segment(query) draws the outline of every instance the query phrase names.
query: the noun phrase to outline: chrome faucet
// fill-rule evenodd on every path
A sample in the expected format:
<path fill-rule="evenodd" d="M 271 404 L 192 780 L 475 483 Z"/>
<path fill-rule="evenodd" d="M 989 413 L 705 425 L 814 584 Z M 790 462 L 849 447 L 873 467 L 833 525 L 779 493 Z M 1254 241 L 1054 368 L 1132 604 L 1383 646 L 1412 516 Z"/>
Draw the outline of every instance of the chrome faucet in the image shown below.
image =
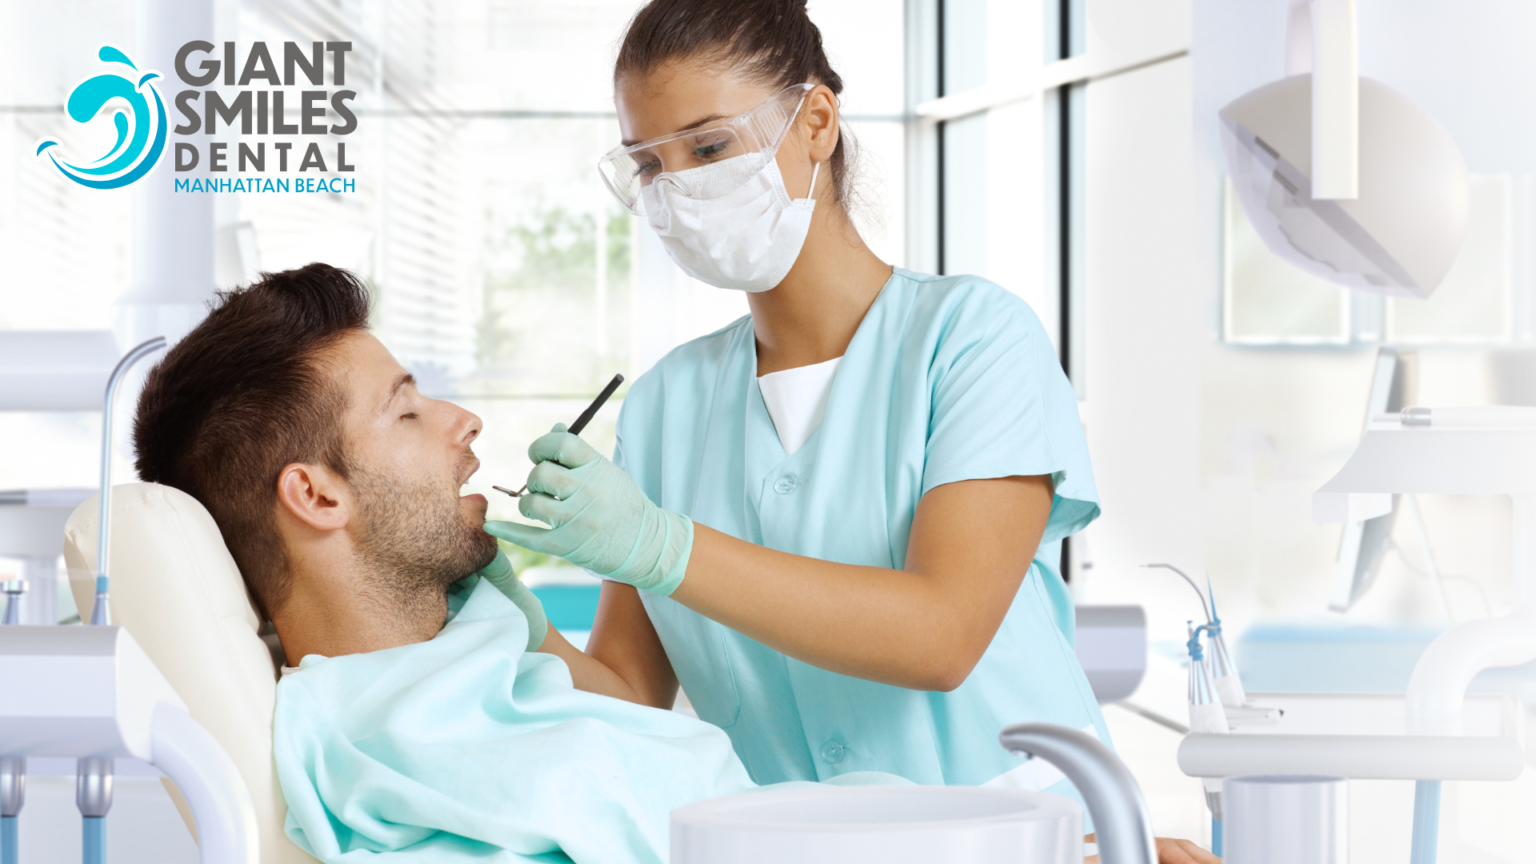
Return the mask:
<path fill-rule="evenodd" d="M 1018 755 L 1042 758 L 1065 774 L 1083 797 L 1096 829 L 1099 854 L 1103 864 L 1156 864 L 1157 858 L 1148 812 L 1138 784 L 1127 768 L 1111 750 L 1095 738 L 1077 730 L 1049 723 L 1025 723 L 1006 727 L 998 738 L 1004 748 Z"/>

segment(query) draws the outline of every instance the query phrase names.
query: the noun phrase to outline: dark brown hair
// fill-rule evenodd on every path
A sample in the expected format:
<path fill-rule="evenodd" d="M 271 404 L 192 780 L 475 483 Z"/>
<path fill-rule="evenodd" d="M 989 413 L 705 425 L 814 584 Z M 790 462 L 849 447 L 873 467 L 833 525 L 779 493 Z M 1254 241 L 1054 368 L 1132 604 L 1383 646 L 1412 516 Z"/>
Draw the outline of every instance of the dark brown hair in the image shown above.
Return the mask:
<path fill-rule="evenodd" d="M 176 487 L 200 501 L 211 514 L 262 613 L 280 609 L 289 592 L 289 562 L 276 523 L 276 484 L 281 468 L 290 463 L 322 464 L 347 477 L 347 460 L 342 424 L 345 396 L 323 367 L 321 352 L 350 331 L 367 329 L 369 302 L 364 285 L 348 271 L 317 263 L 296 270 L 265 274 L 250 287 L 219 293 L 207 318 L 179 341 L 150 373 L 140 399 L 133 429 L 137 471 L 142 480 Z"/>
<path fill-rule="evenodd" d="M 645 77 L 667 62 L 695 60 L 729 65 L 759 83 L 782 89 L 808 82 L 826 85 L 834 94 L 841 94 L 844 83 L 827 59 L 819 30 L 807 14 L 805 0 L 653 0 L 639 10 L 630 23 L 616 58 L 614 75 L 615 83 L 628 76 Z M 846 209 L 851 209 L 853 141 L 839 118 L 839 139 L 829 163 L 835 199 Z"/>

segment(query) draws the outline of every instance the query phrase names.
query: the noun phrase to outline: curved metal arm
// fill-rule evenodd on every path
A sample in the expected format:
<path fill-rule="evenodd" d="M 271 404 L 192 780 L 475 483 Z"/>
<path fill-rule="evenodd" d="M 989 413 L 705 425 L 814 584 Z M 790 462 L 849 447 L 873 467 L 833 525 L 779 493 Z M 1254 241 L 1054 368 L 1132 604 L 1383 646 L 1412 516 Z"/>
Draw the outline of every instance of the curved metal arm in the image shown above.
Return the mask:
<path fill-rule="evenodd" d="M 1207 616 L 1208 623 L 1214 621 L 1214 617 L 1211 604 L 1208 600 L 1205 592 L 1201 590 L 1196 582 L 1182 570 L 1168 563 L 1147 563 L 1139 566 L 1145 569 L 1167 569 L 1182 577 L 1190 586 L 1201 600 L 1203 610 Z"/>
<path fill-rule="evenodd" d="M 1127 768 L 1109 748 L 1085 733 L 1055 724 L 1028 723 L 1009 726 L 999 735 L 1003 748 L 1017 754 L 1041 757 L 1064 773 L 1083 797 L 1095 825 L 1099 853 L 1104 864 L 1156 864 L 1157 858 L 1148 812 L 1138 784 Z"/>
<path fill-rule="evenodd" d="M 260 859 L 255 809 L 248 788 L 235 763 L 213 735 L 189 715 L 161 701 L 154 708 L 152 734 L 153 762 L 175 783 L 191 807 L 197 829 L 199 860 L 203 864 L 258 864 Z"/>
<path fill-rule="evenodd" d="M 129 369 L 142 358 L 167 346 L 167 340 L 162 336 L 149 340 L 135 347 L 122 358 L 112 372 L 105 391 L 103 408 L 101 462 L 101 490 L 99 498 L 96 603 L 90 617 L 90 624 L 102 626 L 111 624 L 106 598 L 108 589 L 109 533 L 111 506 L 111 470 L 115 399 L 119 385 Z"/>

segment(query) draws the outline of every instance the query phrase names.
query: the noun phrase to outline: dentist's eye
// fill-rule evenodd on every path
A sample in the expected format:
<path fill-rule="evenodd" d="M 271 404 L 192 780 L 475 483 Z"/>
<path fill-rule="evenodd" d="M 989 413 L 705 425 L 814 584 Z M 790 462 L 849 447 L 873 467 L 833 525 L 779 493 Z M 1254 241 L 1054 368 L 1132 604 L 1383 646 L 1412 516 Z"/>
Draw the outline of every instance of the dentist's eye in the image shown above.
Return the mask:
<path fill-rule="evenodd" d="M 651 159 L 638 163 L 633 173 L 634 177 L 648 178 L 653 176 L 660 172 L 661 168 L 661 164 L 659 160 Z"/>
<path fill-rule="evenodd" d="M 694 151 L 695 155 L 701 159 L 711 159 L 717 157 L 728 149 L 730 145 L 729 139 L 725 139 L 710 143 L 700 145 L 695 147 Z"/>

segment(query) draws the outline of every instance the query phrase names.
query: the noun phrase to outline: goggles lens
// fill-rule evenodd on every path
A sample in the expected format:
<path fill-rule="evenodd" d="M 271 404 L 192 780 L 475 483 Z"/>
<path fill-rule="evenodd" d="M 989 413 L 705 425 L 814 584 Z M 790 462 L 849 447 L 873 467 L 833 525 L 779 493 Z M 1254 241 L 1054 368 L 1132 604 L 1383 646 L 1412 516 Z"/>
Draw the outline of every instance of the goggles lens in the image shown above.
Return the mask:
<path fill-rule="evenodd" d="M 676 174 L 749 154 L 772 157 L 790 128 L 806 96 L 814 85 L 807 83 L 787 89 L 739 115 L 694 129 L 615 149 L 600 160 L 599 169 L 605 183 L 622 205 L 637 215 L 645 215 L 643 189 L 664 177 L 691 197 L 718 197 L 740 186 L 752 172 L 734 175 L 734 181 L 721 182 L 721 176 L 704 185 L 691 184 Z M 740 160 L 760 167 L 767 159 Z"/>

